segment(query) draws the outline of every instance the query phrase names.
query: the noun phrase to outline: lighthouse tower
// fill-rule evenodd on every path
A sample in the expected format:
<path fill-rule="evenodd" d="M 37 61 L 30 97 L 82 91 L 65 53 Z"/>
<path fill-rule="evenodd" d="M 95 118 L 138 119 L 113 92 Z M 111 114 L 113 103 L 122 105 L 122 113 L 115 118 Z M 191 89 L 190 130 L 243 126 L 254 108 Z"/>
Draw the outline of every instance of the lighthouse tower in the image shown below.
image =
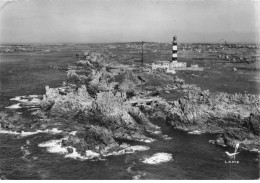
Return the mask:
<path fill-rule="evenodd" d="M 175 36 L 173 37 L 172 46 L 172 60 L 170 62 L 169 66 L 169 70 L 174 71 L 174 69 L 177 63 L 177 37 Z"/>
<path fill-rule="evenodd" d="M 172 46 L 172 62 L 174 62 L 175 61 L 176 63 L 177 59 L 177 37 L 175 36 L 173 37 Z"/>

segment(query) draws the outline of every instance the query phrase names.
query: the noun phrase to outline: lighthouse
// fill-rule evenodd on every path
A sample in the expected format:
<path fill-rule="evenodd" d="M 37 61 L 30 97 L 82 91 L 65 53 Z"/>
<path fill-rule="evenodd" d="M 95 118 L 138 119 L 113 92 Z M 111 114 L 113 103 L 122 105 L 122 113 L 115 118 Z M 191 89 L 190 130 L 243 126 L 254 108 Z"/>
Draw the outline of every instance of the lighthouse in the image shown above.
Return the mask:
<path fill-rule="evenodd" d="M 176 61 L 175 62 L 178 60 L 177 59 L 177 39 L 176 34 L 173 38 L 172 45 L 172 62 Z"/>

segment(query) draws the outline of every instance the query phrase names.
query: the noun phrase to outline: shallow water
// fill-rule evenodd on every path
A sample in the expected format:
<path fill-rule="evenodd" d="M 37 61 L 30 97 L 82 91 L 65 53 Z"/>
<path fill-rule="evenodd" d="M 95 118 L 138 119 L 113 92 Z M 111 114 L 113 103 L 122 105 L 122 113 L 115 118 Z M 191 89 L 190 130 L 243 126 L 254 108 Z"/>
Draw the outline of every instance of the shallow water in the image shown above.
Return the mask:
<path fill-rule="evenodd" d="M 54 139 L 59 139 L 63 137 L 58 134 L 54 134 L 42 133 L 20 138 L 7 134 L 0 134 L 0 176 L 3 175 L 8 179 L 259 179 L 259 162 L 257 153 L 241 151 L 236 157 L 237 164 L 229 164 L 224 162 L 229 160 L 224 151 L 232 152 L 233 149 L 218 147 L 207 142 L 211 139 L 215 139 L 213 135 L 189 135 L 185 132 L 174 130 L 163 121 L 158 119 L 152 123 L 161 127 L 162 133 L 152 134 L 149 137 L 156 140 L 150 143 L 140 142 L 126 142 L 132 145 L 139 145 L 148 146 L 150 149 L 146 151 L 136 151 L 135 153 L 116 156 L 109 156 L 102 161 L 83 160 L 84 161 L 67 158 L 60 154 L 49 153 L 46 148 L 37 146 L 39 144 Z M 17 96 L 33 94 L 43 94 L 45 85 L 49 85 L 52 87 L 60 86 L 65 79 L 66 75 L 65 71 L 51 70 L 48 65 L 62 64 L 69 63 L 72 59 L 71 55 L 76 54 L 78 47 L 69 51 L 61 48 L 59 52 L 51 52 L 47 54 L 36 53 L 17 55 L 1 55 L 0 59 L 0 85 L 0 109 L 17 102 L 8 100 Z M 172 160 L 156 164 L 147 164 L 142 161 L 150 157 L 157 153 L 166 153 L 172 155 Z M 27 155 L 24 154 L 25 151 L 21 149 L 22 146 L 28 149 Z M 26 145 L 26 140 L 30 141 L 30 145 Z"/>

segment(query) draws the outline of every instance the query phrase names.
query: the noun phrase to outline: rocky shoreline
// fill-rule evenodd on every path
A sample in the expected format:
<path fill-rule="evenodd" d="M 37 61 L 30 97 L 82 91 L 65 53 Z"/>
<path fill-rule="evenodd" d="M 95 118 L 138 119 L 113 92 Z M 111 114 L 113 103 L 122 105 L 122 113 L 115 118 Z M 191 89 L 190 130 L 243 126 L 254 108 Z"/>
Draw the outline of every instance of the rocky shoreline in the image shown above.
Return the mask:
<path fill-rule="evenodd" d="M 200 92 L 189 92 L 189 94 L 181 98 L 173 103 L 170 110 L 167 114 L 166 121 L 175 128 L 183 130 L 205 133 L 211 133 L 218 134 L 217 139 L 212 142 L 218 145 L 229 146 L 234 147 L 239 142 L 241 147 L 248 150 L 255 150 L 260 148 L 259 137 L 260 103 L 259 96 L 247 94 L 238 94 L 216 93 L 202 91 Z"/>
<path fill-rule="evenodd" d="M 109 57 L 95 52 L 83 52 L 79 58 L 82 58 L 67 70 L 67 81 L 63 83 L 63 86 L 58 88 L 51 88 L 46 85 L 46 93 L 42 96 L 19 97 L 12 99 L 19 102 L 18 106 L 29 112 L 34 118 L 28 119 L 10 109 L 0 112 L 0 129 L 3 131 L 17 132 L 18 136 L 25 132 L 46 131 L 54 128 L 62 131 L 63 139 L 58 143 L 61 147 L 66 149 L 66 153 L 70 154 L 77 153 L 86 157 L 89 151 L 100 156 L 125 152 L 135 152 L 124 141 L 131 141 L 152 142 L 148 134 L 158 131 L 159 127 L 155 126 L 150 122 L 149 118 L 163 117 L 165 121 L 176 129 L 188 131 L 192 134 L 207 133 L 212 133 L 216 134 L 216 140 L 210 141 L 215 144 L 234 147 L 237 142 L 241 142 L 241 147 L 247 150 L 259 151 L 259 137 L 260 101 L 259 96 L 244 94 L 211 93 L 208 91 L 201 91 L 197 86 L 185 84 L 185 81 L 173 75 L 158 71 L 154 71 L 141 68 L 121 67 Z M 162 90 L 167 91 L 178 91 L 186 94 L 173 102 L 168 101 L 159 96 Z"/>

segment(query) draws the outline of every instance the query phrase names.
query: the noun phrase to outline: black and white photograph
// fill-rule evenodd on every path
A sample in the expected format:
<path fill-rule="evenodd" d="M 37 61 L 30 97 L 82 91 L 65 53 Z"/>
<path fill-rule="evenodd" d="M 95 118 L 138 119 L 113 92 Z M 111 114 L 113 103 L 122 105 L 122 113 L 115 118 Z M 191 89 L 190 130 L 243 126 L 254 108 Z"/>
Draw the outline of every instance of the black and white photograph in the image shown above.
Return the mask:
<path fill-rule="evenodd" d="M 244 180 L 259 181 L 260 129 L 260 0 L 0 0 L 0 180 L 46 180 L 100 180 L 127 180 Z"/>

